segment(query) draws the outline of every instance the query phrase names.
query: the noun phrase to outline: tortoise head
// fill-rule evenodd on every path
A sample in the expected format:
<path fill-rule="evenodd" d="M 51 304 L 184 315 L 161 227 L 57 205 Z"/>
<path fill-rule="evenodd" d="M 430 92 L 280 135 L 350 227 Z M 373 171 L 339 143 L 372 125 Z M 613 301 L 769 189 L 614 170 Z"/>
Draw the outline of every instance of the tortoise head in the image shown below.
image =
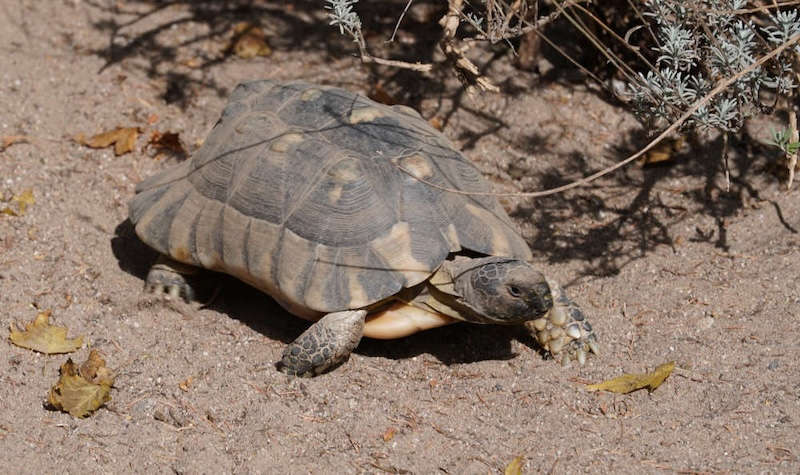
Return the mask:
<path fill-rule="evenodd" d="M 503 257 L 489 257 L 487 258 L 470 258 L 453 261 L 449 269 L 454 289 L 459 296 L 459 303 L 469 308 L 472 312 L 466 312 L 461 314 L 465 320 L 481 323 L 516 324 L 539 318 L 553 307 L 553 296 L 544 275 L 522 260 Z"/>

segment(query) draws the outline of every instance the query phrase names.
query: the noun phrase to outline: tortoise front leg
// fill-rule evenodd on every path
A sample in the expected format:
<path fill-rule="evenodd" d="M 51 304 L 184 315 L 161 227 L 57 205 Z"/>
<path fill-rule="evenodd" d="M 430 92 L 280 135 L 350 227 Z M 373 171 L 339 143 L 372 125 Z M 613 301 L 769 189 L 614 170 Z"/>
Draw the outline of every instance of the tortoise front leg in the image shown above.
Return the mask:
<path fill-rule="evenodd" d="M 359 343 L 362 337 L 367 312 L 363 310 L 355 310 L 330 313 L 313 324 L 286 348 L 278 365 L 279 370 L 291 375 L 307 377 L 317 375 L 346 361 L 353 350 Z"/>
<path fill-rule="evenodd" d="M 562 287 L 548 278 L 547 282 L 553 298 L 553 306 L 543 317 L 524 323 L 530 329 L 540 345 L 555 358 L 560 358 L 564 364 L 573 358 L 583 365 L 589 353 L 598 353 L 597 339 L 594 331 L 581 308 L 570 298 L 566 294 Z"/>

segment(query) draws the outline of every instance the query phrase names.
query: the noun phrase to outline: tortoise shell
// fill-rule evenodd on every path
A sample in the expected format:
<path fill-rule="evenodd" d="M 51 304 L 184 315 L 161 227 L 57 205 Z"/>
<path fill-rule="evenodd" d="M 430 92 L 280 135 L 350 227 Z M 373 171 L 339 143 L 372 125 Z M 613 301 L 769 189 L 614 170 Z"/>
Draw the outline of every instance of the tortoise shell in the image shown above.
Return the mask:
<path fill-rule="evenodd" d="M 413 110 L 404 106 L 387 106 L 342 89 L 305 83 L 262 80 L 238 85 L 204 145 L 191 158 L 140 183 L 128 209 L 137 234 L 150 247 L 182 263 L 228 273 L 266 291 L 294 313 L 327 312 L 366 307 L 427 279 L 450 254 L 465 249 L 483 254 L 530 259 L 530 250 L 494 196 L 452 193 L 438 187 L 470 192 L 486 192 L 492 190 L 481 174 L 450 141 Z"/>

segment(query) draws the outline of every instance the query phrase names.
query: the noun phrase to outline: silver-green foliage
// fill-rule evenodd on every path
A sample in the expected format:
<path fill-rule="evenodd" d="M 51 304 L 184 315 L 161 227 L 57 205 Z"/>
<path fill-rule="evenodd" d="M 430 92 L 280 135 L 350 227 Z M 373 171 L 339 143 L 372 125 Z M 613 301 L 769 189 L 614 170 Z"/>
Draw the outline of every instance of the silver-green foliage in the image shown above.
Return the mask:
<path fill-rule="evenodd" d="M 645 120 L 670 124 L 682 115 L 694 101 L 703 97 L 721 80 L 732 77 L 751 65 L 762 55 L 800 32 L 800 21 L 797 10 L 780 11 L 762 16 L 761 26 L 757 26 L 748 12 L 743 11 L 746 0 L 645 0 L 643 13 L 655 35 L 655 69 L 639 75 L 638 80 L 630 84 L 635 109 Z M 759 109 L 761 92 L 766 90 L 783 96 L 796 87 L 791 68 L 793 55 L 800 52 L 796 47 L 783 53 L 765 67 L 759 67 L 742 76 L 727 89 L 695 112 L 685 126 L 705 130 L 738 131 L 745 120 Z"/>
<path fill-rule="evenodd" d="M 361 22 L 359 17 L 354 10 L 353 6 L 358 3 L 358 0 L 326 0 L 325 8 L 329 10 L 328 14 L 330 21 L 329 25 L 338 26 L 341 34 L 346 34 L 356 39 L 361 35 Z"/>

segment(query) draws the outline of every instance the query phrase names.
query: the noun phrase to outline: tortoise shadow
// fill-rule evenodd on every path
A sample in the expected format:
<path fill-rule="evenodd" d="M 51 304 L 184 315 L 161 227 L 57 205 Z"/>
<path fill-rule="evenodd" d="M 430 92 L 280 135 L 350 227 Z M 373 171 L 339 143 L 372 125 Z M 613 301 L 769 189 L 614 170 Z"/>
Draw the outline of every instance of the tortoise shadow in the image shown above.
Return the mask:
<path fill-rule="evenodd" d="M 663 246 L 678 252 L 679 241 L 707 242 L 710 253 L 714 248 L 727 252 L 730 245 L 726 222 L 744 210 L 746 201 L 764 201 L 761 191 L 771 180 L 762 178 L 779 155 L 745 133 L 730 140 L 730 190 L 719 184 L 724 173 L 720 139 L 708 141 L 689 136 L 689 151 L 676 151 L 668 162 L 655 166 L 628 167 L 574 191 L 535 199 L 512 199 L 508 206 L 515 221 L 536 223 L 536 232 L 526 237 L 534 254 L 546 257 L 548 265 L 578 263 L 574 279 L 561 284 L 567 287 L 580 280 L 616 276 L 627 266 Z M 187 107 L 200 95 L 226 96 L 229 92 L 214 72 L 217 65 L 238 59 L 229 48 L 210 55 L 203 44 L 228 42 L 235 26 L 243 20 L 270 28 L 269 43 L 278 56 L 313 49 L 331 63 L 354 52 L 352 43 L 324 20 L 322 4 L 306 0 L 276 4 L 237 0 L 104 3 L 93 0 L 88 2 L 108 16 L 91 22 L 93 28 L 107 36 L 107 44 L 87 50 L 105 61 L 104 69 L 122 62 L 161 84 L 165 102 Z M 464 89 L 449 87 L 441 74 L 447 67 L 427 77 L 402 68 L 387 74 L 368 66 L 370 77 L 400 103 L 417 108 L 425 101 L 430 115 L 446 126 L 459 111 L 464 125 L 452 127 L 463 150 L 472 152 L 487 135 L 495 136 L 501 149 L 518 151 L 519 156 L 510 160 L 506 171 L 521 192 L 548 189 L 594 173 L 602 166 L 640 149 L 651 138 L 647 128 L 621 134 L 603 154 L 603 162 L 583 152 L 582 147 L 561 151 L 550 134 L 535 126 L 516 132 L 505 104 L 497 111 L 471 106 Z M 571 91 L 586 79 L 550 48 L 543 45 L 541 54 L 555 66 L 543 75 L 519 71 L 501 85 L 510 102 L 556 83 Z M 442 31 L 436 22 L 418 22 L 409 15 L 401 26 L 420 40 L 414 45 L 393 44 L 386 52 L 392 59 L 429 62 Z M 608 66 L 583 42 L 575 42 L 571 30 L 559 25 L 547 33 L 596 73 Z M 397 4 L 390 2 L 360 2 L 359 11 L 372 22 L 371 31 L 390 31 L 397 24 Z M 332 69 L 327 77 L 310 76 L 305 78 L 345 86 L 350 74 Z M 168 34 L 171 29 L 193 24 L 205 25 L 205 29 L 187 31 L 187 37 L 179 43 Z M 534 157 L 553 155 L 552 164 L 538 168 L 532 165 Z M 599 98 L 617 106 L 622 105 L 607 92 L 598 92 Z M 177 59 L 191 56 L 201 63 L 190 68 Z M 504 56 L 494 53 L 482 67 L 503 61 Z M 698 225 L 696 217 L 712 217 L 713 223 Z M 792 234 L 796 230 L 782 219 L 783 227 Z M 564 124 L 561 131 L 565 138 L 572 124 Z M 771 202 L 780 217 L 780 205 Z M 432 9 L 434 19 L 442 12 Z"/>
<path fill-rule="evenodd" d="M 359 355 L 371 357 L 382 357 L 397 360 L 408 359 L 428 353 L 445 365 L 460 364 L 491 360 L 508 360 L 519 356 L 512 349 L 512 340 L 518 341 L 533 351 L 544 354 L 532 337 L 522 326 L 456 324 L 393 340 L 363 339 L 355 351 Z M 309 322 L 291 315 L 268 295 L 228 275 L 209 271 L 211 277 L 220 291 L 209 304 L 202 306 L 234 319 L 267 337 L 288 344 L 309 327 Z M 110 244 L 120 269 L 143 281 L 146 277 L 149 267 L 158 257 L 158 253 L 147 246 L 136 236 L 132 223 L 127 219 L 116 227 Z"/>

